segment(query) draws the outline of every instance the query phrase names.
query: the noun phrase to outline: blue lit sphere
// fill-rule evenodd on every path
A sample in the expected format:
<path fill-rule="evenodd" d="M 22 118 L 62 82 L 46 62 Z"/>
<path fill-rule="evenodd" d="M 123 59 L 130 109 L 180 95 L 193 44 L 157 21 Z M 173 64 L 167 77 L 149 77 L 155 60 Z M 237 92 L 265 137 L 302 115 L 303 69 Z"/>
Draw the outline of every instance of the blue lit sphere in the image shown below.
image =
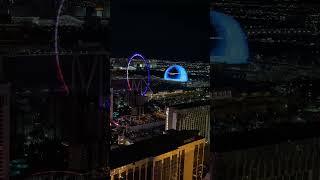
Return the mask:
<path fill-rule="evenodd" d="M 164 79 L 170 81 L 183 82 L 187 82 L 188 80 L 188 75 L 186 69 L 179 65 L 173 65 L 171 66 L 166 70 L 164 75 Z"/>
<path fill-rule="evenodd" d="M 210 62 L 213 63 L 242 64 L 248 63 L 249 54 L 247 38 L 240 25 L 234 18 L 228 15 L 214 11 L 210 11 L 210 21 L 213 28 L 215 32 L 215 36 L 211 40 L 212 49 L 210 53 Z"/>

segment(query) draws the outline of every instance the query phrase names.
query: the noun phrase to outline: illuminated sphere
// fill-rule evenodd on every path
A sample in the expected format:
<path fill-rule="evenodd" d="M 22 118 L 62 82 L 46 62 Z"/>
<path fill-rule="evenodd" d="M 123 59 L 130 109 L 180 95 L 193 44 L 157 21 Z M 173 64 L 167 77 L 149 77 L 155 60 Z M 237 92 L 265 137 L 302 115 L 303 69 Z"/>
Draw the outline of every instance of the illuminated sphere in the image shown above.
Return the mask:
<path fill-rule="evenodd" d="M 210 13 L 211 24 L 214 29 L 215 33 L 214 37 L 212 41 L 212 49 L 210 55 L 210 62 L 213 63 L 242 64 L 248 63 L 249 54 L 247 38 L 240 24 L 232 17 L 223 13 L 217 12 L 212 10 Z"/>
<path fill-rule="evenodd" d="M 164 79 L 170 81 L 182 82 L 186 82 L 188 81 L 188 77 L 187 72 L 182 66 L 178 65 L 174 65 L 172 66 L 171 66 L 166 70 L 164 75 Z"/>

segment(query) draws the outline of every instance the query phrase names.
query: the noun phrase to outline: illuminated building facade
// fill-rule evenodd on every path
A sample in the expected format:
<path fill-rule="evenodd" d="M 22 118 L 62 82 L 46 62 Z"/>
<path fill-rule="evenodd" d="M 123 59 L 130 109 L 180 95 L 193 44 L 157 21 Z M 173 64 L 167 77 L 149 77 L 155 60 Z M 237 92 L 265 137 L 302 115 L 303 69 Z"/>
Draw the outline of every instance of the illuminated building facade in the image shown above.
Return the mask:
<path fill-rule="evenodd" d="M 187 104 L 185 105 L 180 105 L 169 107 L 166 110 L 166 130 L 172 129 L 177 130 L 197 130 L 199 131 L 201 136 L 205 137 L 207 142 L 210 143 L 210 105 L 203 105 Z"/>
<path fill-rule="evenodd" d="M 166 134 L 128 146 L 111 151 L 111 159 L 114 158 L 111 162 L 111 180 L 128 179 L 146 179 L 150 180 L 152 179 L 157 180 L 166 179 L 181 180 L 202 179 L 203 175 L 203 167 L 205 143 L 205 138 L 196 135 L 196 132 L 192 131 L 181 131 L 183 132 L 175 131 L 168 132 Z"/>
<path fill-rule="evenodd" d="M 10 131 L 9 133 L 10 127 L 9 123 L 10 117 L 10 96 L 9 85 L 5 84 L 1 84 L 3 85 L 0 85 L 0 179 L 5 180 L 9 180 L 9 164 L 10 158 L 9 160 L 10 154 L 10 149 L 9 151 L 10 143 Z"/>

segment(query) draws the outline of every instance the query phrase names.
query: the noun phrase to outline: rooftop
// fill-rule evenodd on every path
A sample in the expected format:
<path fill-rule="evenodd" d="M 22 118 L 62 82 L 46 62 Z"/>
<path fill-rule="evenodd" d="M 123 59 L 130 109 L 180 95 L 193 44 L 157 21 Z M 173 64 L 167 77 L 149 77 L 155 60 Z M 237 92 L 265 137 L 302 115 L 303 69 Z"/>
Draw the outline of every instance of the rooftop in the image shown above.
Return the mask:
<path fill-rule="evenodd" d="M 171 151 L 176 149 L 181 146 L 189 143 L 194 141 L 202 139 L 204 137 L 199 136 L 197 131 L 179 131 L 172 130 L 165 132 L 167 133 L 159 136 L 156 136 L 150 139 L 144 140 L 128 146 L 122 146 L 118 148 L 111 150 L 110 157 L 110 165 L 111 169 L 117 168 L 149 157 L 154 157 Z"/>
<path fill-rule="evenodd" d="M 199 101 L 188 103 L 174 105 L 170 106 L 176 109 L 185 109 L 198 107 L 205 106 L 210 106 L 210 100 L 207 100 L 203 101 Z"/>
<path fill-rule="evenodd" d="M 320 136 L 319 127 L 320 123 L 318 121 L 317 123 L 295 124 L 282 124 L 276 127 L 272 128 L 260 129 L 255 131 L 238 133 L 231 133 L 220 135 L 213 137 L 214 144 L 213 148 L 215 152 L 227 152 L 257 147 L 277 144 L 286 142 L 297 141 Z"/>

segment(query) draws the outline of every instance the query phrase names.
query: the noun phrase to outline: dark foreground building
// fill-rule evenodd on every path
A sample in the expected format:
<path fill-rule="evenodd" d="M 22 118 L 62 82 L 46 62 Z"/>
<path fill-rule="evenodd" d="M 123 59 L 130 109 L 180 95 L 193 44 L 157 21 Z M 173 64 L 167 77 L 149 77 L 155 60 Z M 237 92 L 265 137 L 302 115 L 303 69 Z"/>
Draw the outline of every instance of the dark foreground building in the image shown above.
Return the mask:
<path fill-rule="evenodd" d="M 70 17 L 61 19 L 59 28 L 58 57 L 54 47 L 55 19 L 43 19 L 36 17 L 12 17 L 12 21 L 0 22 L 0 72 L 3 79 L 11 83 L 12 102 L 18 102 L 11 105 L 12 112 L 19 111 L 21 107 L 19 98 L 21 93 L 28 92 L 29 96 L 24 99 L 40 98 L 45 102 L 41 111 L 30 111 L 29 115 L 36 114 L 42 117 L 27 124 L 25 118 L 17 113 L 11 113 L 10 124 L 12 130 L 10 142 L 16 142 L 21 139 L 25 141 L 31 133 L 27 129 L 41 129 L 47 137 L 38 141 L 32 137 L 28 146 L 25 142 L 11 143 L 10 155 L 11 161 L 23 158 L 27 163 L 25 173 L 19 173 L 19 177 L 34 179 L 69 177 L 78 176 L 82 178 L 83 174 L 90 179 L 105 179 L 109 176 L 108 165 L 109 143 L 109 108 L 105 103 L 109 98 L 110 93 L 109 48 L 109 25 L 105 18 L 94 16 L 81 22 Z M 51 135 L 46 129 L 49 121 L 55 133 Z M 9 164 L 8 153 L 6 149 L 4 164 Z M 63 153 L 57 149 L 63 145 Z M 5 131 L 10 127 L 4 127 Z M 33 105 L 28 107 L 32 109 Z M 29 147 L 30 151 L 26 151 Z"/>
<path fill-rule="evenodd" d="M 241 180 L 245 179 L 258 180 L 314 180 L 318 180 L 320 177 L 319 166 L 320 168 L 320 158 L 319 154 L 320 140 L 317 131 L 319 124 L 313 124 L 311 125 L 297 125 L 289 127 L 278 128 L 265 130 L 261 130 L 254 132 L 238 134 L 232 134 L 216 137 L 216 142 L 214 146 L 215 152 L 213 157 L 215 161 L 213 169 L 213 176 L 220 180 Z"/>
<path fill-rule="evenodd" d="M 9 165 L 10 149 L 9 151 L 10 143 L 10 92 L 10 88 L 9 84 L 0 84 L 0 179 L 7 180 L 9 179 Z"/>

